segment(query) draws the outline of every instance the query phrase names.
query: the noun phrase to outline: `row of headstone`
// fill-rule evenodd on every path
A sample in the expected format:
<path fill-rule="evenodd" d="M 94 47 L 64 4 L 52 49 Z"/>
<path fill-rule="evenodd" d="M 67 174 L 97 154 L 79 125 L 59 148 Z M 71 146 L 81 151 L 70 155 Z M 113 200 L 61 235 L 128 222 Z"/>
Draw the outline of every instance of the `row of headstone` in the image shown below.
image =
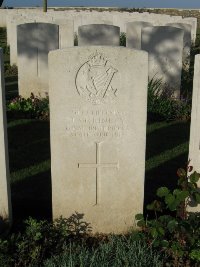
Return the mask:
<path fill-rule="evenodd" d="M 76 212 L 83 214 L 85 221 L 90 222 L 94 232 L 115 233 L 124 233 L 134 225 L 134 215 L 143 211 L 146 129 L 148 66 L 148 54 L 143 51 L 121 47 L 89 46 L 83 47 L 60 49 L 49 53 L 50 115 L 51 158 L 53 218 L 61 216 L 69 217 Z M 5 87 L 4 87 L 2 50 L 0 50 L 0 88 L 1 92 L 0 103 L 0 170 L 1 174 L 0 181 L 0 218 L 12 220 L 9 181 L 8 154 L 7 143 L 5 105 Z M 200 110 L 198 103 L 200 95 L 200 82 L 199 78 L 200 66 L 200 54 L 195 58 L 195 68 L 189 157 L 195 170 L 199 172 L 199 150 L 200 130 L 198 123 Z M 57 28 L 51 26 L 50 30 L 58 36 Z M 37 34 L 43 25 L 36 25 L 40 28 L 34 29 Z M 199 211 L 199 206 L 194 208 Z"/>
<path fill-rule="evenodd" d="M 178 28 L 169 26 L 151 27 L 145 27 L 151 25 L 137 22 L 136 25 L 132 23 L 128 25 L 129 33 L 127 37 L 127 46 L 134 44 L 132 47 L 136 46 L 135 48 L 144 50 L 149 53 L 149 78 L 161 79 L 163 86 L 162 91 L 167 94 L 176 98 L 180 97 L 180 89 L 182 66 L 182 57 L 184 42 L 184 31 Z M 18 59 L 19 93 L 24 97 L 29 97 L 31 93 L 42 96 L 48 92 L 48 67 L 47 56 L 49 51 L 60 48 L 60 44 L 58 36 L 59 26 L 47 23 L 29 23 L 25 24 L 21 24 L 17 26 L 18 36 L 18 40 L 17 44 L 18 48 Z M 93 25 L 87 25 L 79 27 L 78 36 L 78 42 L 79 46 L 102 45 L 119 46 L 120 36 L 120 31 L 119 27 L 101 24 L 97 24 Z M 73 46 L 73 35 L 71 30 L 69 35 L 65 34 L 68 30 L 63 30 L 65 40 L 66 47 Z M 63 24 L 63 28 L 67 29 L 68 25 Z M 50 29 L 56 29 L 56 33 Z M 135 39 L 131 38 L 135 35 Z"/>
<path fill-rule="evenodd" d="M 46 14 L 42 13 L 41 10 L 34 9 L 26 10 L 17 10 L 17 9 L 7 13 L 9 13 L 6 18 L 6 22 L 8 39 L 7 40 L 10 45 L 10 36 L 12 36 L 11 29 L 13 22 L 18 18 L 22 18 L 28 22 L 30 19 L 34 19 L 37 22 L 43 22 L 43 18 L 48 19 L 44 22 L 49 22 L 58 19 L 69 19 L 74 21 L 74 31 L 77 32 L 79 26 L 91 24 L 105 24 L 114 25 L 120 27 L 121 32 L 126 32 L 126 23 L 136 21 L 142 21 L 153 24 L 155 26 L 164 26 L 170 23 L 186 23 L 191 25 L 192 31 L 192 41 L 195 42 L 197 26 L 197 18 L 183 18 L 180 16 L 175 16 L 156 14 L 150 14 L 146 12 L 142 13 L 135 12 L 131 13 L 127 12 L 108 11 L 100 12 L 94 11 L 90 12 L 81 10 L 81 12 L 71 11 L 54 11 L 50 9 Z"/>

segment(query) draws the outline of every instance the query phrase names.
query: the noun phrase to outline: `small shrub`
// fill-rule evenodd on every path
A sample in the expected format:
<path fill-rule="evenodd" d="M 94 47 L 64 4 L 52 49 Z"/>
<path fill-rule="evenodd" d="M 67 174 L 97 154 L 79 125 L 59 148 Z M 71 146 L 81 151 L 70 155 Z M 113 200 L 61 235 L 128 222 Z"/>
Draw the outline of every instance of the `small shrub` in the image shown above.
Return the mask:
<path fill-rule="evenodd" d="M 45 98 L 40 98 L 36 96 L 32 93 L 30 97 L 26 99 L 20 96 L 10 101 L 7 106 L 7 110 L 10 114 L 10 115 L 15 117 L 18 116 L 24 116 L 32 118 L 40 119 L 44 120 L 48 120 L 49 118 L 49 99 L 47 95 Z"/>
<path fill-rule="evenodd" d="M 12 65 L 12 67 L 10 64 L 6 63 L 4 64 L 5 76 L 5 77 L 12 76 L 17 76 L 18 74 L 18 69 L 16 65 Z"/>
<path fill-rule="evenodd" d="M 148 86 L 148 119 L 153 121 L 160 120 L 165 120 L 169 121 L 174 120 L 186 120 L 190 118 L 191 106 L 191 102 L 188 100 L 183 99 L 181 100 L 176 100 L 174 99 L 169 97 L 162 93 L 162 80 L 160 79 L 154 79 L 154 78 L 149 81 Z"/>
<path fill-rule="evenodd" d="M 82 220 L 84 215 L 76 213 L 75 212 L 74 216 L 67 219 L 60 218 L 56 220 L 52 223 L 45 221 L 38 221 L 32 218 L 27 219 L 25 222 L 25 231 L 17 233 L 0 239 L 0 266 L 8 267 L 13 266 L 23 267 L 36 266 L 42 266 L 43 261 L 55 255 L 63 254 L 66 248 L 70 242 L 81 241 L 84 236 L 88 233 L 89 229 L 88 225 Z"/>
<path fill-rule="evenodd" d="M 149 242 L 153 247 L 160 248 L 167 253 L 173 266 L 197 266 L 200 262 L 200 214 L 196 213 L 189 213 L 187 210 L 188 204 L 192 201 L 197 204 L 200 204 L 200 193 L 197 185 L 200 175 L 194 171 L 191 175 L 187 176 L 187 171 L 183 169 L 179 169 L 177 173 L 179 178 L 177 188 L 172 191 L 166 187 L 162 187 L 157 190 L 157 195 L 158 199 L 154 200 L 147 208 L 155 213 L 155 219 L 150 220 L 143 218 L 145 217 L 141 214 L 136 215 L 137 225 L 142 228 Z M 192 168 L 188 166 L 188 170 L 192 171 Z"/>

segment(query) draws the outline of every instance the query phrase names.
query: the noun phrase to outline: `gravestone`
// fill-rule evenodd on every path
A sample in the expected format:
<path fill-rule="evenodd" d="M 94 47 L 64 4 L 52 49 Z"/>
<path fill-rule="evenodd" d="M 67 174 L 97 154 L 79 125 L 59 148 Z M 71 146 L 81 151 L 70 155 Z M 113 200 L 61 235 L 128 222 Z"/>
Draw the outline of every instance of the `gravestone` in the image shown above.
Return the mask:
<path fill-rule="evenodd" d="M 148 56 L 146 52 L 120 47 L 92 46 L 71 48 L 51 52 L 49 56 L 50 108 L 51 157 L 53 218 L 57 218 L 62 215 L 67 218 L 76 212 L 84 214 L 85 221 L 90 222 L 94 232 L 113 232 L 118 233 L 127 231 L 134 223 L 134 215 L 143 211 L 145 154 L 148 71 Z"/>
<path fill-rule="evenodd" d="M 154 26 L 151 23 L 142 21 L 133 21 L 135 22 L 130 22 L 126 24 L 126 46 L 130 48 L 141 49 L 141 36 L 142 28 L 150 26 Z"/>
<path fill-rule="evenodd" d="M 10 43 L 10 59 L 11 65 L 16 64 L 14 65 L 18 65 L 17 60 L 17 26 L 21 24 L 30 23 L 50 23 L 54 24 L 59 25 L 59 48 L 63 49 L 67 47 L 74 46 L 74 37 L 73 22 L 72 20 L 62 19 L 58 19 L 54 20 L 49 17 L 35 17 L 34 19 L 21 17 L 23 18 L 19 19 L 13 23 L 12 29 L 12 33 Z"/>
<path fill-rule="evenodd" d="M 33 93 L 38 96 L 44 97 L 48 92 L 48 55 L 49 51 L 54 50 L 59 48 L 59 26 L 57 25 L 46 23 L 30 23 L 26 24 L 22 24 L 17 26 L 17 37 L 18 59 L 18 74 L 19 90 L 19 94 L 24 97 L 30 97 L 31 93 Z"/>
<path fill-rule="evenodd" d="M 158 26 L 156 27 L 147 27 L 142 29 L 142 50 L 149 52 L 149 79 L 158 79 L 162 81 L 162 92 L 170 97 L 179 98 L 180 96 L 181 75 L 182 71 L 182 60 L 183 44 L 183 40 L 184 30 L 173 27 L 167 26 Z"/>
<path fill-rule="evenodd" d="M 11 223 L 12 219 L 11 203 L 10 188 L 9 163 L 8 153 L 7 134 L 6 110 L 5 99 L 5 90 L 4 77 L 3 72 L 4 74 L 3 59 L 3 51 L 0 47 L 0 233 L 2 229 L 2 225 L 8 220 L 9 223 Z"/>
<path fill-rule="evenodd" d="M 200 100 L 200 54 L 199 54 L 195 56 L 194 74 L 193 87 L 192 105 L 191 120 L 190 133 L 189 154 L 190 166 L 194 166 L 192 172 L 196 170 L 199 174 L 200 172 L 200 127 L 199 123 L 200 113 L 200 104 L 199 106 Z M 189 210 L 192 211 L 200 212 L 200 205 L 197 206 L 196 207 L 192 201 L 190 204 Z M 200 188 L 200 183 L 199 181 L 198 187 Z"/>
<path fill-rule="evenodd" d="M 192 43 L 195 44 L 197 31 L 197 27 L 198 21 L 197 23 L 197 18 L 191 17 L 186 17 L 184 18 L 183 18 L 181 22 L 185 23 L 190 24 L 192 28 L 192 33 L 191 31 L 192 37 Z"/>
<path fill-rule="evenodd" d="M 119 46 L 120 42 L 120 28 L 116 26 L 103 24 L 90 24 L 88 25 L 84 25 L 79 27 L 78 30 L 78 44 L 79 46 L 98 45 L 102 45 Z"/>
<path fill-rule="evenodd" d="M 190 62 L 190 58 L 191 42 L 192 42 L 191 39 L 192 36 L 191 33 L 192 28 L 191 25 L 182 23 L 168 23 L 167 26 L 170 26 L 182 29 L 184 31 L 183 44 L 183 65 L 186 70 L 190 69 L 189 68 Z"/>

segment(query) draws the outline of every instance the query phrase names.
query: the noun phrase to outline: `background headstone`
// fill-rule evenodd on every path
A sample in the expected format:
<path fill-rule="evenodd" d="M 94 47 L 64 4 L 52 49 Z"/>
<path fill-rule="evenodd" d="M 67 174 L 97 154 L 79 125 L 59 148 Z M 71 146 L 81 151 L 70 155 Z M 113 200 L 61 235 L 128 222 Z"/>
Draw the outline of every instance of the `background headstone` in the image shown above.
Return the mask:
<path fill-rule="evenodd" d="M 183 67 L 187 70 L 189 69 L 190 61 L 190 53 L 192 41 L 191 40 L 192 37 L 191 32 L 192 28 L 190 24 L 178 23 L 170 23 L 166 25 L 169 26 L 179 28 L 183 30 L 184 31 L 183 44 Z"/>
<path fill-rule="evenodd" d="M 126 24 L 126 47 L 138 49 L 141 49 L 141 38 L 142 28 L 150 26 L 154 26 L 151 23 L 142 21 L 137 21 L 133 22 L 130 22 Z"/>
<path fill-rule="evenodd" d="M 19 94 L 24 97 L 30 97 L 30 94 L 33 93 L 38 96 L 44 97 L 48 91 L 48 55 L 49 51 L 59 49 L 59 26 L 57 25 L 46 23 L 29 23 L 17 26 L 17 31 L 18 65 L 19 92 Z"/>
<path fill-rule="evenodd" d="M 162 80 L 162 89 L 163 93 L 176 98 L 180 98 L 180 88 L 181 82 L 182 64 L 183 42 L 184 30 L 173 27 L 167 26 L 159 26 L 155 27 L 147 27 L 142 29 L 142 50 L 149 52 L 149 78 L 152 79 L 152 78 Z"/>
<path fill-rule="evenodd" d="M 199 122 L 200 118 L 200 54 L 195 56 L 194 76 L 193 85 L 192 107 L 191 120 L 190 133 L 189 154 L 190 166 L 193 166 L 193 171 L 198 171 L 196 172 L 200 173 L 200 126 Z M 196 206 L 193 205 L 193 203 L 190 203 L 189 211 L 193 211 L 200 212 L 200 205 Z M 200 188 L 200 183 L 198 185 Z"/>
<path fill-rule="evenodd" d="M 143 211 L 146 125 L 148 70 L 148 56 L 146 52 L 120 47 L 90 46 L 92 47 L 79 47 L 53 51 L 49 55 L 50 108 L 51 112 L 50 117 L 52 190 L 53 218 L 57 218 L 61 215 L 67 218 L 76 212 L 84 214 L 84 219 L 91 224 L 94 232 L 114 232 L 118 233 L 126 231 L 134 225 L 134 215 Z"/>
<path fill-rule="evenodd" d="M 79 46 L 98 45 L 119 46 L 120 42 L 120 28 L 116 26 L 109 25 L 103 24 L 90 24 L 88 25 L 84 25 L 79 27 L 78 30 L 78 44 Z"/>
<path fill-rule="evenodd" d="M 0 47 L 0 231 L 1 233 L 1 228 L 3 224 L 4 220 L 8 220 L 10 224 L 12 220 L 12 214 L 10 190 L 10 184 L 9 163 L 8 151 L 7 136 L 7 126 L 6 115 L 5 94 L 4 74 L 3 57 L 3 51 Z"/>

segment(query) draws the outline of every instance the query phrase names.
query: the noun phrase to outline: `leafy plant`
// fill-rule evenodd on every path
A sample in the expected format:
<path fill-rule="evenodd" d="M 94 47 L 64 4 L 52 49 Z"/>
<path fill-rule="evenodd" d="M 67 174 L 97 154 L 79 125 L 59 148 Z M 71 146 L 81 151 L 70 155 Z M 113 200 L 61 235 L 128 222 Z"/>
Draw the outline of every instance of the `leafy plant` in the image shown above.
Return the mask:
<path fill-rule="evenodd" d="M 47 95 L 45 98 L 40 98 L 36 96 L 32 93 L 30 97 L 26 99 L 20 96 L 12 100 L 8 103 L 7 108 L 8 112 L 12 113 L 13 116 L 19 115 L 23 115 L 27 116 L 31 118 L 35 118 L 45 120 L 49 119 L 49 99 Z"/>
<path fill-rule="evenodd" d="M 150 220 L 143 218 L 145 217 L 141 214 L 136 215 L 137 225 L 142 228 L 142 229 L 147 236 L 150 244 L 157 248 L 160 247 L 173 259 L 173 266 L 179 266 L 178 264 L 183 264 L 184 260 L 189 259 L 199 262 L 200 238 L 200 214 L 196 213 L 190 213 L 186 210 L 191 201 L 196 204 L 200 204 L 200 193 L 197 184 L 200 176 L 197 172 L 193 172 L 191 175 L 187 176 L 187 171 L 183 169 L 177 170 L 178 180 L 177 189 L 171 190 L 166 187 L 162 187 L 157 190 L 157 199 L 147 206 L 147 209 L 153 211 L 155 215 L 155 219 Z M 192 171 L 192 167 L 188 167 L 188 171 Z M 188 265 L 180 265 L 184 267 Z"/>
<path fill-rule="evenodd" d="M 25 222 L 25 230 L 16 234 L 12 234 L 9 236 L 0 239 L 0 266 L 8 267 L 13 266 L 19 266 L 23 267 L 34 266 L 41 266 L 44 260 L 54 255 L 58 255 L 64 253 L 69 243 L 74 241 L 81 240 L 83 236 L 87 234 L 89 230 L 89 226 L 82 220 L 83 218 L 82 214 L 76 213 L 74 216 L 67 219 L 60 218 L 51 223 L 46 221 L 38 221 L 32 218 L 27 219 Z"/>
<path fill-rule="evenodd" d="M 16 65 L 15 64 L 11 66 L 10 64 L 6 63 L 4 64 L 5 76 L 5 77 L 12 76 L 17 76 L 18 74 L 18 69 Z"/>
<path fill-rule="evenodd" d="M 189 100 L 185 99 L 177 100 L 179 99 L 174 99 L 168 96 L 162 92 L 162 80 L 153 78 L 149 81 L 148 86 L 148 119 L 151 120 L 165 120 L 169 121 L 174 120 L 183 120 L 190 118 L 191 107 L 191 103 Z"/>

